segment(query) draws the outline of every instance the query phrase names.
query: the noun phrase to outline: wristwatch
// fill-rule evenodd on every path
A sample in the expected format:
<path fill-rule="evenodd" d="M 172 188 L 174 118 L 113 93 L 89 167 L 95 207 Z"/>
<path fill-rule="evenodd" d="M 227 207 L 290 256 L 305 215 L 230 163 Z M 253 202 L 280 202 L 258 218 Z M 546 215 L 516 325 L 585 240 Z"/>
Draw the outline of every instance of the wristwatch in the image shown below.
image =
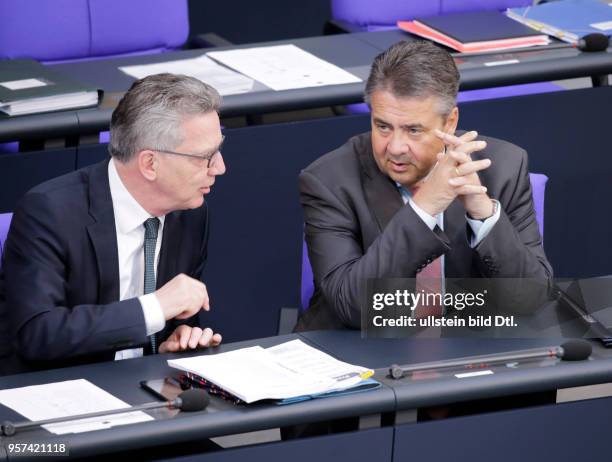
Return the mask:
<path fill-rule="evenodd" d="M 492 213 L 489 217 L 481 219 L 480 221 L 484 222 L 485 221 L 489 218 L 493 217 L 497 213 L 499 205 L 499 203 L 497 200 L 491 199 L 493 205 L 493 209 Z"/>

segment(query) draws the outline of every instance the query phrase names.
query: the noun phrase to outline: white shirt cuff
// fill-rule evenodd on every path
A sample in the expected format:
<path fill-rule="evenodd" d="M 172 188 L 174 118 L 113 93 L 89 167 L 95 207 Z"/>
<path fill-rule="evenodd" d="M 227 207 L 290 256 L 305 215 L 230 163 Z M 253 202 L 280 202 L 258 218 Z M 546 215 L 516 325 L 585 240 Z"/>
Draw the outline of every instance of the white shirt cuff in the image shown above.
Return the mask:
<path fill-rule="evenodd" d="M 494 200 L 497 204 L 495 209 L 495 213 L 490 217 L 483 221 L 471 219 L 466 213 L 466 219 L 471 228 L 473 233 L 471 239 L 470 246 L 474 248 L 487 236 L 493 227 L 499 219 L 501 211 L 501 205 L 498 201 Z"/>
<path fill-rule="evenodd" d="M 426 212 L 422 209 L 410 198 L 409 203 L 412 208 L 428 227 L 433 231 L 433 230 L 437 224 L 437 219 Z"/>
<path fill-rule="evenodd" d="M 146 335 L 149 336 L 162 330 L 165 325 L 165 319 L 159 302 L 154 292 L 138 297 L 142 307 L 145 321 L 146 331 Z"/>

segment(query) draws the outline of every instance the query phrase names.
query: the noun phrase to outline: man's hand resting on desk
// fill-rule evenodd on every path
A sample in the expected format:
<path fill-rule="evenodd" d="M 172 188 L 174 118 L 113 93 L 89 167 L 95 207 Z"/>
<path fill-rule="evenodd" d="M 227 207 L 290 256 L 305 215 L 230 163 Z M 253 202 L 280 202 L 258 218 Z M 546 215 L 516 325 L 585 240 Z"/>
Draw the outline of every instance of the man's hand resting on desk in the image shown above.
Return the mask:
<path fill-rule="evenodd" d="M 222 339 L 221 334 L 215 333 L 209 328 L 202 329 L 198 327 L 192 327 L 185 325 L 179 325 L 167 340 L 160 344 L 159 349 L 159 353 L 170 353 L 192 349 L 217 346 L 221 343 Z"/>

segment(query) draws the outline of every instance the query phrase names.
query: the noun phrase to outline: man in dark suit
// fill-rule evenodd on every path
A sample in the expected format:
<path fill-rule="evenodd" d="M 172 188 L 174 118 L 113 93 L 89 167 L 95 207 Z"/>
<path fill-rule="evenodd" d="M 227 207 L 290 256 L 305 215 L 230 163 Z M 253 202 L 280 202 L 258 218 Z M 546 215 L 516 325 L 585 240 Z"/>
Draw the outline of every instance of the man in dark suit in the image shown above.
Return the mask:
<path fill-rule="evenodd" d="M 456 100 L 459 83 L 459 74 L 452 58 L 447 52 L 429 42 L 403 42 L 393 46 L 375 59 L 366 87 L 365 98 L 371 109 L 372 131 L 349 139 L 345 145 L 317 160 L 301 173 L 299 183 L 305 219 L 305 233 L 315 281 L 315 291 L 308 308 L 299 318 L 296 330 L 335 328 L 359 328 L 361 324 L 361 295 L 367 278 L 415 278 L 421 271 L 433 279 L 474 277 L 534 278 L 547 284 L 553 273 L 543 251 L 532 200 L 525 151 L 507 142 L 478 136 L 476 132 L 455 134 L 459 115 Z"/>
<path fill-rule="evenodd" d="M 138 357 L 147 351 L 162 353 L 218 345 L 222 336 L 197 326 L 198 311 L 210 308 L 208 291 L 201 279 L 207 256 L 208 214 L 204 196 L 209 193 L 216 177 L 226 172 L 220 148 L 223 139 L 218 116 L 221 96 L 211 87 L 190 77 L 161 74 L 136 81 L 113 112 L 109 148 L 111 159 L 41 184 L 27 193 L 16 208 L 6 244 L 0 280 L 0 295 L 4 294 L 4 314 L 10 327 L 12 356 L 2 361 L 6 373 L 36 368 L 49 368 L 95 361 Z"/>

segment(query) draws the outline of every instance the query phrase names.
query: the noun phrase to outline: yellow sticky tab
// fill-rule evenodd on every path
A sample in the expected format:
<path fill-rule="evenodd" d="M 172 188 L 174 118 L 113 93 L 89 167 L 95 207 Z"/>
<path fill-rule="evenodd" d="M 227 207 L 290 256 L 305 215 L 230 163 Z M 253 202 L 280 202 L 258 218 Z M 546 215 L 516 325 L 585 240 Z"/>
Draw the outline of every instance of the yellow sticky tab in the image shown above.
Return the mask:
<path fill-rule="evenodd" d="M 372 371 L 368 371 L 361 373 L 360 376 L 364 380 L 369 378 L 374 375 L 374 372 Z"/>

